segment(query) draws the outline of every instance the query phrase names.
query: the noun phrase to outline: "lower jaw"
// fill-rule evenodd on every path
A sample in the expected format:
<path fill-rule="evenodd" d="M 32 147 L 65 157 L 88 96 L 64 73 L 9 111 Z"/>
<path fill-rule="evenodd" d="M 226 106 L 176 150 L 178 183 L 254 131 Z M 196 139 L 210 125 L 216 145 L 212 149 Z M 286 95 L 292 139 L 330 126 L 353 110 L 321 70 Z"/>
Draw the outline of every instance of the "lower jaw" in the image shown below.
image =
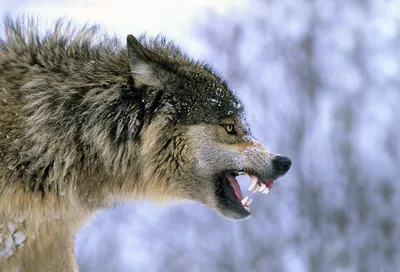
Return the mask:
<path fill-rule="evenodd" d="M 251 213 L 244 208 L 234 207 L 227 207 L 224 205 L 219 205 L 221 206 L 217 208 L 218 212 L 225 217 L 226 217 L 233 220 L 243 220 L 251 216 Z"/>
<path fill-rule="evenodd" d="M 217 210 L 224 216 L 233 219 L 237 220 L 244 219 L 248 218 L 251 214 L 242 204 L 240 199 L 235 195 L 234 191 L 226 177 L 221 181 L 221 187 L 218 195 L 217 192 L 218 204 Z"/>

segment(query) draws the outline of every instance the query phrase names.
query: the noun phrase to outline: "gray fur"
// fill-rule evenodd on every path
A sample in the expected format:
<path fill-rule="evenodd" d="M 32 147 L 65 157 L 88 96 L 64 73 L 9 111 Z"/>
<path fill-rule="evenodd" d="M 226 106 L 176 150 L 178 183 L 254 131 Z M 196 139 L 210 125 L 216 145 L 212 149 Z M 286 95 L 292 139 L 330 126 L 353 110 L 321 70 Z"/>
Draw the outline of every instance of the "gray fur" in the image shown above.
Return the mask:
<path fill-rule="evenodd" d="M 29 267 L 52 269 L 59 267 L 64 271 L 77 270 L 71 240 L 75 232 L 94 211 L 121 201 L 145 198 L 156 200 L 173 198 L 195 200 L 233 219 L 249 216 L 228 208 L 220 198 L 220 180 L 226 171 L 250 171 L 263 178 L 274 179 L 285 173 L 275 170 L 272 162 L 276 155 L 269 152 L 252 138 L 243 115 L 243 106 L 224 81 L 205 64 L 192 60 L 175 45 L 161 37 L 153 39 L 142 36 L 139 40 L 129 35 L 125 46 L 116 38 L 102 34 L 98 26 L 75 27 L 71 22 L 59 20 L 51 31 L 40 34 L 38 23 L 34 19 L 21 17 L 17 19 L 6 18 L 4 25 L 6 36 L 0 43 L 0 227 L 21 215 L 25 221 L 23 231 L 28 234 L 25 248 L 17 249 L 13 256 L 0 259 L 0 269 L 18 268 L 29 271 Z M 48 245 L 38 239 L 42 235 L 47 235 L 63 243 L 63 247 Z M 237 135 L 229 135 L 224 127 L 227 123 L 236 125 Z M 29 200 L 40 198 L 36 203 Z"/>

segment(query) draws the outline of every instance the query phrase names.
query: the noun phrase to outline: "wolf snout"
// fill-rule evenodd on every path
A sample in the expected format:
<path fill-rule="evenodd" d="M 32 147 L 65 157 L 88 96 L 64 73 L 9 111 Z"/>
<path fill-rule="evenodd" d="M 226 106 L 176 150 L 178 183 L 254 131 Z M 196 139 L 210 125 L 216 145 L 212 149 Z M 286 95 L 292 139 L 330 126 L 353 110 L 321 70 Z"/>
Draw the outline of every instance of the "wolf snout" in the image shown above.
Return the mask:
<path fill-rule="evenodd" d="M 278 172 L 279 175 L 283 175 L 287 173 L 291 166 L 291 161 L 289 157 L 281 155 L 277 155 L 273 160 L 272 163 L 274 170 Z"/>

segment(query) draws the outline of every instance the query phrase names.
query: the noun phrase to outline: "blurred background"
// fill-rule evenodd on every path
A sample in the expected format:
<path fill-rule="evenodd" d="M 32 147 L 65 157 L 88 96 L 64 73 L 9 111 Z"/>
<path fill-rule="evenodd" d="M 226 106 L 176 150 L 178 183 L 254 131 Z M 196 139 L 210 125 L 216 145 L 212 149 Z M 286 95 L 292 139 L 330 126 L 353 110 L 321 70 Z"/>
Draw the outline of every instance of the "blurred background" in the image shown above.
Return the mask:
<path fill-rule="evenodd" d="M 128 33 L 136 35 L 145 32 L 151 35 L 163 33 L 182 46 L 184 50 L 194 57 L 205 60 L 227 78 L 230 85 L 239 95 L 247 107 L 254 135 L 273 151 L 291 156 L 293 163 L 291 171 L 277 183 L 268 195 L 256 194 L 252 205 L 252 218 L 242 222 L 232 222 L 198 204 L 192 203 L 176 203 L 160 206 L 147 203 L 124 204 L 111 210 L 99 212 L 93 221 L 78 234 L 76 240 L 76 252 L 81 272 L 127 271 L 300 271 L 400 271 L 400 1 L 366 0 L 305 1 L 301 0 L 258 0 L 240 1 L 218 0 L 169 1 L 103 0 L 0 0 L 0 15 L 24 13 L 39 15 L 50 21 L 59 16 L 66 16 L 78 23 L 97 22 L 124 39 Z M 243 184 L 247 188 L 247 179 Z"/>

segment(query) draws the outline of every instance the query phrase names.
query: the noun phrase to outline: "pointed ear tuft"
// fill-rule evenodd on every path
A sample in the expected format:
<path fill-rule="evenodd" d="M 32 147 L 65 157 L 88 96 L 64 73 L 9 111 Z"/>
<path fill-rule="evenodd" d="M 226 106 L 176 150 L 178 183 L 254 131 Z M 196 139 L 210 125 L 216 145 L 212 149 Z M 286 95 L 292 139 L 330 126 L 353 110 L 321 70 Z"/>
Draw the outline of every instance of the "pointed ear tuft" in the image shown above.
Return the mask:
<path fill-rule="evenodd" d="M 163 81 L 162 79 L 166 77 L 161 70 L 157 67 L 158 65 L 149 58 L 153 53 L 147 49 L 132 35 L 127 35 L 127 46 L 130 70 L 135 83 L 135 87 L 148 86 L 156 87 L 159 89 L 163 89 Z"/>

